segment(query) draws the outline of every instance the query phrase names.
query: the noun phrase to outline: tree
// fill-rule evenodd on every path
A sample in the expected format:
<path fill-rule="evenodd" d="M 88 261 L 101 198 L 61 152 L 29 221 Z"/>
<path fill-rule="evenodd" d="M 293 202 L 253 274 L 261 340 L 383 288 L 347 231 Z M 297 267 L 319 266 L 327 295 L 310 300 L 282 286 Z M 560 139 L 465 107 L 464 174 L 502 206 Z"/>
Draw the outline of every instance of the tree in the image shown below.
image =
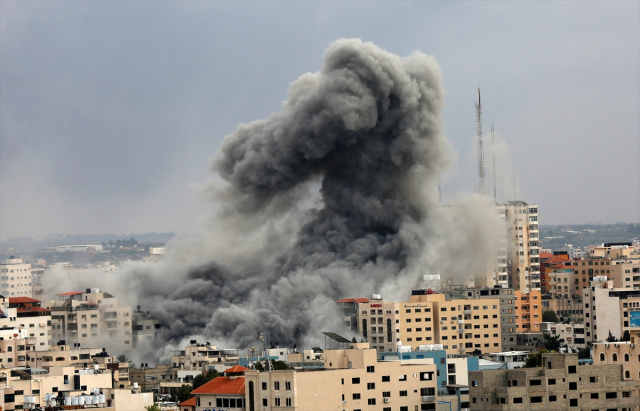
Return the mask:
<path fill-rule="evenodd" d="M 543 311 L 542 316 L 542 320 L 543 322 L 547 322 L 558 323 L 559 321 L 556 312 L 552 310 L 547 310 L 549 311 Z"/>
<path fill-rule="evenodd" d="M 626 342 L 631 341 L 630 334 L 629 330 L 625 330 L 621 338 L 620 339 L 621 342 Z"/>
<path fill-rule="evenodd" d="M 617 338 L 612 335 L 611 331 L 609 331 L 608 336 L 606 339 L 607 342 L 616 342 L 618 341 Z"/>
<path fill-rule="evenodd" d="M 195 389 L 205 384 L 215 378 L 219 376 L 218 372 L 215 370 L 209 370 L 206 375 L 200 374 L 195 377 L 194 378 L 192 382 L 193 389 Z"/>
<path fill-rule="evenodd" d="M 177 391 L 176 396 L 176 401 L 179 403 L 185 401 L 190 398 L 192 397 L 191 392 L 194 389 L 192 385 L 187 384 L 183 384 Z"/>
<path fill-rule="evenodd" d="M 559 336 L 554 335 L 554 336 L 545 333 L 544 336 L 544 346 L 546 350 L 558 352 L 561 346 L 561 342 L 559 340 Z"/>
<path fill-rule="evenodd" d="M 356 336 L 353 337 L 351 342 L 353 343 L 357 343 L 357 341 L 355 337 Z"/>
<path fill-rule="evenodd" d="M 541 353 L 537 352 L 535 353 L 530 353 L 524 365 L 523 364 L 523 368 L 530 368 L 541 367 L 542 363 L 542 358 Z"/>
<path fill-rule="evenodd" d="M 116 357 L 117 361 L 121 363 L 129 363 L 130 361 L 126 354 L 122 354 Z"/>
<path fill-rule="evenodd" d="M 152 405 L 146 406 L 144 407 L 146 411 L 160 411 L 160 407 L 156 404 L 154 404 Z"/>

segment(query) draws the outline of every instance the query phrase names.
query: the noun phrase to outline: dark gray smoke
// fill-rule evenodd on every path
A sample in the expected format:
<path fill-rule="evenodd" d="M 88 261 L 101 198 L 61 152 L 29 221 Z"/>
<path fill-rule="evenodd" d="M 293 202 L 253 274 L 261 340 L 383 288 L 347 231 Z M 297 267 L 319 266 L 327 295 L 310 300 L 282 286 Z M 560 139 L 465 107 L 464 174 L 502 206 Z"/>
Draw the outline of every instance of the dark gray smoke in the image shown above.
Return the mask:
<path fill-rule="evenodd" d="M 164 341 L 195 335 L 229 346 L 245 348 L 263 331 L 269 331 L 271 341 L 282 344 L 308 342 L 325 329 L 338 331 L 341 322 L 333 301 L 348 296 L 365 296 L 381 290 L 402 299 L 424 271 L 442 262 L 448 232 L 463 232 L 446 228 L 453 220 L 445 215 L 437 200 L 437 176 L 453 159 L 442 129 L 443 88 L 439 66 L 430 56 L 416 52 L 404 59 L 389 53 L 370 43 L 342 38 L 329 46 L 320 72 L 305 74 L 292 83 L 282 110 L 266 119 L 239 126 L 236 132 L 226 137 L 212 163 L 212 170 L 223 178 L 200 189 L 220 204 L 216 214 L 208 224 L 212 234 L 201 241 L 174 243 L 173 252 L 161 266 L 131 265 L 126 277 L 130 297 L 144 304 L 168 326 L 163 336 Z M 440 243 L 429 244 L 428 238 L 440 238 Z M 471 246 L 456 239 L 458 247 Z M 465 224 L 478 220 L 467 216 Z"/>

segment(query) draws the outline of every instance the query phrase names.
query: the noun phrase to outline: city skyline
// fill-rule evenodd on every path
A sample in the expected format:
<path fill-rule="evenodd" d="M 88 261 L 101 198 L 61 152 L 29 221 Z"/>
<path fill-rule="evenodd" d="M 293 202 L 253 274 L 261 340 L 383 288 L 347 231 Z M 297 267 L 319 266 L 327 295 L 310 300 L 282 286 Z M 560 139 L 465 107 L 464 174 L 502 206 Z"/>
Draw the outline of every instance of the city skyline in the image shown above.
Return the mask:
<path fill-rule="evenodd" d="M 198 232 L 212 205 L 198 195 L 196 186 L 213 177 L 207 165 L 225 136 L 233 133 L 237 126 L 280 110 L 289 84 L 304 73 L 320 70 L 322 53 L 339 37 L 362 38 L 403 57 L 417 50 L 433 56 L 442 69 L 445 91 L 444 130 L 458 160 L 442 177 L 442 198 L 446 204 L 473 190 L 476 173 L 475 99 L 478 86 L 482 89 L 484 133 L 488 133 L 492 122 L 503 145 L 504 174 L 511 175 L 513 162 L 518 186 L 516 193 L 498 180 L 498 201 L 520 199 L 540 206 L 540 224 L 639 222 L 639 167 L 638 114 L 640 107 L 638 3 L 534 3 L 514 4 L 492 3 L 315 3 L 307 4 L 273 3 L 240 4 L 226 3 L 149 3 L 2 2 L 1 7 L 0 118 L 0 238 L 88 232 Z"/>

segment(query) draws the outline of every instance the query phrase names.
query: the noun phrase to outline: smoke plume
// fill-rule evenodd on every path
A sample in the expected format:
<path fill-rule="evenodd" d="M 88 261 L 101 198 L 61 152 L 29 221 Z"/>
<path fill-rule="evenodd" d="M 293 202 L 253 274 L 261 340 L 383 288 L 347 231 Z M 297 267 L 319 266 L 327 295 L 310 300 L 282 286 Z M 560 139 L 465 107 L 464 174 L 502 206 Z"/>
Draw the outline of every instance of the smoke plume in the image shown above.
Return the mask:
<path fill-rule="evenodd" d="M 442 207 L 438 199 L 438 177 L 453 161 L 453 154 L 442 131 L 443 87 L 440 69 L 434 59 L 417 51 L 404 59 L 363 41 L 340 39 L 329 46 L 320 72 L 304 74 L 292 83 L 282 110 L 266 119 L 240 125 L 234 133 L 227 136 L 209 165 L 216 176 L 197 188 L 216 203 L 215 213 L 206 221 L 207 237 L 172 242 L 164 261 L 157 264 L 130 263 L 111 278 L 95 278 L 90 286 L 99 286 L 131 304 L 141 304 L 166 325 L 156 343 L 159 350 L 169 341 L 178 347 L 186 336 L 198 335 L 221 346 L 243 348 L 255 343 L 260 332 L 267 331 L 272 344 L 310 344 L 324 330 L 339 331 L 342 322 L 334 301 L 349 296 L 364 296 L 381 291 L 388 300 L 402 301 L 423 274 L 440 273 L 461 279 L 484 267 L 497 241 L 492 235 L 497 221 L 487 199 L 465 198 L 455 207 Z"/>

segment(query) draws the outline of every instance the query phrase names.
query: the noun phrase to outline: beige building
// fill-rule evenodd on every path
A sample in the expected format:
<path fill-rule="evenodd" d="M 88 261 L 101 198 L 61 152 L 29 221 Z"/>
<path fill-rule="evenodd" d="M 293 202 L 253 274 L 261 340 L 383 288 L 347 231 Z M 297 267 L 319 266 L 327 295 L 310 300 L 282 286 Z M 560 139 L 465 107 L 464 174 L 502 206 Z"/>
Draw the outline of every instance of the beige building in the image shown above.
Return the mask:
<path fill-rule="evenodd" d="M 593 361 L 594 365 L 602 365 L 607 364 L 621 366 L 624 380 L 640 380 L 640 348 L 639 339 L 636 331 L 633 335 L 631 342 L 623 342 L 597 343 L 593 344 Z"/>
<path fill-rule="evenodd" d="M 186 370 L 199 371 L 206 375 L 210 366 L 222 365 L 225 363 L 238 363 L 239 359 L 239 350 L 235 349 L 218 349 L 208 343 L 204 344 L 192 339 L 190 345 L 186 346 L 185 350 L 175 351 L 171 357 L 171 361 L 172 367 L 178 370 Z"/>
<path fill-rule="evenodd" d="M 48 350 L 50 347 L 51 310 L 41 307 L 41 301 L 28 297 L 10 297 L 8 300 L 8 306 L 16 310 L 16 314 L 18 318 L 19 328 L 28 330 L 29 338 L 36 338 L 36 346 L 38 350 Z"/>
<path fill-rule="evenodd" d="M 605 243 L 598 245 L 593 245 L 587 247 L 590 257 L 602 257 L 614 259 L 620 259 L 631 258 L 634 253 L 634 245 L 630 242 L 624 242 L 622 243 Z"/>
<path fill-rule="evenodd" d="M 541 290 L 540 267 L 540 261 L 539 257 L 540 251 L 539 237 L 538 210 L 537 205 L 531 205 L 521 201 L 511 201 L 503 206 L 507 230 L 507 263 L 509 275 L 509 286 L 525 293 L 535 290 Z"/>
<path fill-rule="evenodd" d="M 68 343 L 79 343 L 83 346 L 99 346 L 105 338 L 118 343 L 124 351 L 132 346 L 132 316 L 131 307 L 119 307 L 117 298 L 107 292 L 101 292 L 95 287 L 82 292 L 69 292 L 57 295 L 59 299 L 47 302 L 47 306 L 52 311 L 51 328 L 52 341 L 64 340 Z"/>
<path fill-rule="evenodd" d="M 474 371 L 469 373 L 470 387 L 470 411 L 551 410 L 637 410 L 640 405 L 640 398 L 638 394 L 640 387 L 640 381 L 624 379 L 621 365 L 598 365 L 584 366 L 578 365 L 578 354 L 543 353 L 542 358 L 543 368 L 524 368 L 508 370 Z"/>
<path fill-rule="evenodd" d="M 130 369 L 129 374 L 131 383 L 138 383 L 139 388 L 143 391 L 149 391 L 154 390 L 158 393 L 160 390 L 160 384 L 166 382 L 176 382 L 177 378 L 174 371 L 170 366 L 162 364 L 157 364 L 155 368 L 150 368 L 145 364 L 141 368 Z"/>
<path fill-rule="evenodd" d="M 421 345 L 441 344 L 448 354 L 472 354 L 477 350 L 484 352 L 493 352 L 501 349 L 501 341 L 500 299 L 466 300 L 446 300 L 444 294 L 431 293 L 427 290 L 414 290 L 408 302 L 400 303 L 399 323 L 395 332 L 403 345 L 410 345 L 413 350 L 419 350 Z"/>
<path fill-rule="evenodd" d="M 542 322 L 541 325 L 541 330 L 544 334 L 548 334 L 552 336 L 558 336 L 561 342 L 569 348 L 585 348 L 587 344 L 584 324 L 558 323 Z"/>
<path fill-rule="evenodd" d="M 399 303 L 387 302 L 381 299 L 379 295 L 373 295 L 378 298 L 365 302 L 358 303 L 359 314 L 356 321 L 358 332 L 369 342 L 372 349 L 376 349 L 381 352 L 389 352 L 397 350 L 397 341 L 399 337 L 397 332 L 399 323 Z M 345 316 L 345 322 L 349 320 Z"/>
<path fill-rule="evenodd" d="M 549 296 L 542 296 L 542 311 L 554 311 L 561 321 L 568 320 L 573 323 L 578 323 L 583 324 L 584 320 L 582 290 L 581 293 L 573 298 L 549 298 Z"/>
<path fill-rule="evenodd" d="M 6 297 L 34 297 L 32 270 L 31 264 L 23 263 L 22 259 L 10 256 L 10 259 L 0 260 L 0 294 Z"/>
<path fill-rule="evenodd" d="M 268 411 L 277 409 L 314 411 L 337 410 L 381 410 L 386 411 L 435 410 L 437 402 L 436 369 L 432 359 L 393 361 L 377 361 L 377 351 L 369 348 L 368 343 L 350 344 L 348 349 L 325 350 L 324 370 L 311 372 L 296 370 L 288 370 L 264 372 L 254 371 L 245 371 L 245 404 L 248 411 Z"/>
<path fill-rule="evenodd" d="M 72 398 L 93 392 L 97 398 L 99 394 L 105 395 L 103 404 L 91 406 L 107 410 L 138 411 L 148 405 L 153 405 L 153 397 L 151 393 L 134 393 L 130 390 L 121 390 L 112 388 L 112 375 L 108 372 L 89 370 L 79 370 L 73 367 L 53 367 L 47 370 L 37 368 L 23 369 L 17 368 L 0 371 L 0 380 L 5 381 L 5 385 L 0 385 L 0 405 L 4 410 L 25 409 L 30 396 L 35 407 L 45 407 L 45 395 L 52 394 L 56 396 L 58 405 L 72 407 Z"/>

